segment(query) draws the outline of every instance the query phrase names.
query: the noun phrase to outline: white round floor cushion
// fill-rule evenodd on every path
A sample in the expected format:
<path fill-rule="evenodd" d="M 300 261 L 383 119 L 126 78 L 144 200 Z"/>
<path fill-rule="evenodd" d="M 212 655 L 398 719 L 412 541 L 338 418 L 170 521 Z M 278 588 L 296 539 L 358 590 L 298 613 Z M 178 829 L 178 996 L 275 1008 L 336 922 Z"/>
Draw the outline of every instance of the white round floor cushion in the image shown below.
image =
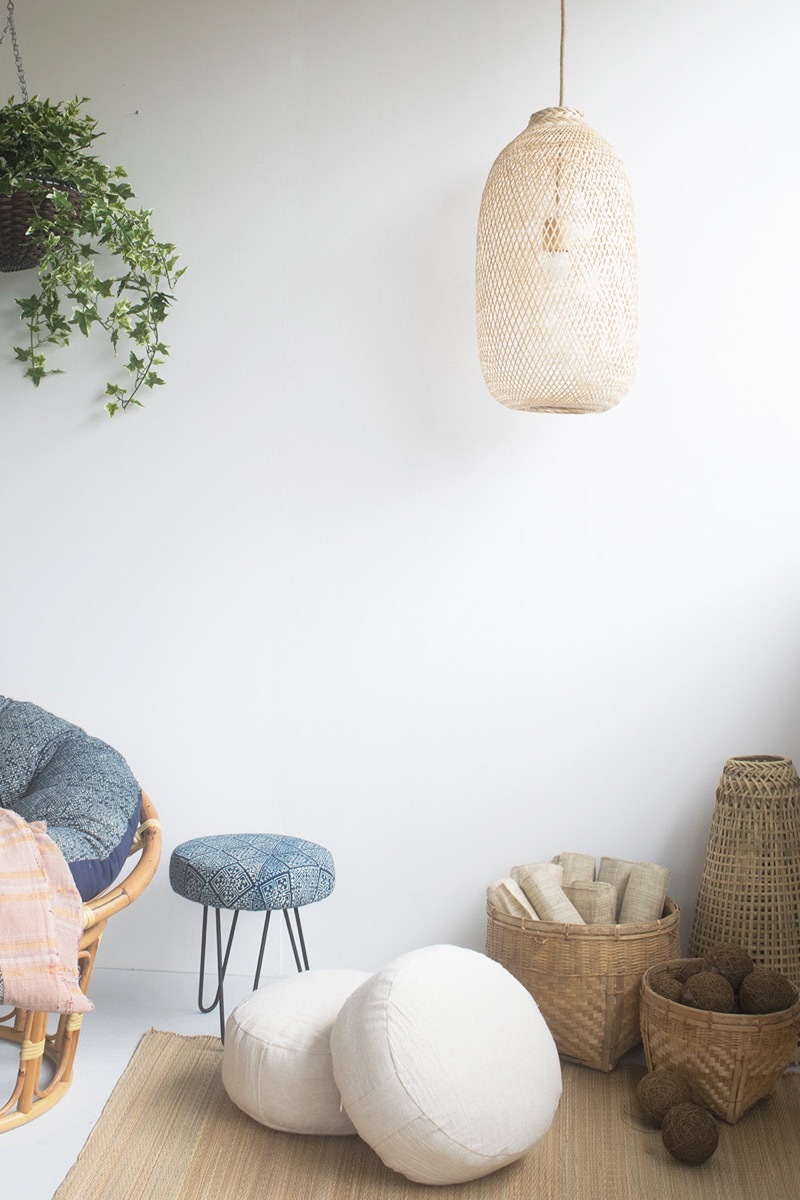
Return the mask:
<path fill-rule="evenodd" d="M 417 1182 L 436 1185 L 465 1182 L 488 1174 L 521 1157 L 549 1129 L 561 1095 L 561 1070 L 555 1042 L 532 996 L 507 970 L 480 953 L 442 944 L 404 954 L 360 986 L 343 1005 L 331 1038 L 334 1076 L 347 1113 L 361 1137 L 376 1151 L 386 1166 Z"/>
<path fill-rule="evenodd" d="M 370 977 L 365 971 L 341 970 L 310 970 L 283 979 L 257 990 L 234 1009 L 226 1023 L 222 1068 L 222 1081 L 231 1100 L 248 1115 L 273 1129 L 295 1133 L 345 1135 L 356 1132 L 341 1105 L 341 1098 L 333 1076 L 330 1046 L 331 1029 L 343 1003 L 358 986 Z"/>

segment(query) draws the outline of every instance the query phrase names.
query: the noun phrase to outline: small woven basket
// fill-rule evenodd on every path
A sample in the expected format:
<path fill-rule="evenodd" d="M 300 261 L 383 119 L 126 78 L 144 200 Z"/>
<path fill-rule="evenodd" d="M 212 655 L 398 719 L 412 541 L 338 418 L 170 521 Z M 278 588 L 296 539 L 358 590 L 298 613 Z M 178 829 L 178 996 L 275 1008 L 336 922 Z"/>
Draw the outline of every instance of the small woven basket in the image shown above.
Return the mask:
<path fill-rule="evenodd" d="M 725 1014 L 700 1010 L 669 1000 L 653 990 L 650 984 L 658 973 L 675 977 L 682 964 L 701 960 L 683 959 L 650 967 L 642 979 L 640 1009 L 641 1031 L 648 1069 L 666 1068 L 684 1075 L 692 1088 L 693 1099 L 730 1124 L 736 1123 L 759 1101 L 772 1095 L 782 1074 L 791 1061 L 800 1028 L 800 992 L 791 1008 L 779 1012 L 761 1015 Z"/>
<path fill-rule="evenodd" d="M 0 195 L 0 272 L 12 272 L 36 267 L 42 258 L 43 247 L 30 237 L 28 230 L 36 214 L 31 198 L 26 192 L 16 191 L 9 195 Z M 81 199 L 75 188 L 65 187 L 76 214 L 80 213 Z M 41 209 L 43 218 L 51 221 L 55 215 L 55 208 L 51 201 L 44 199 Z"/>
<path fill-rule="evenodd" d="M 512 973 L 534 997 L 555 1040 L 559 1053 L 567 1059 L 608 1073 L 625 1053 L 640 1042 L 639 999 L 643 972 L 652 965 L 675 957 L 680 953 L 679 934 L 680 908 L 668 897 L 660 920 L 639 924 L 611 925 L 566 925 L 508 916 L 487 905 L 487 930 L 486 953 Z"/>

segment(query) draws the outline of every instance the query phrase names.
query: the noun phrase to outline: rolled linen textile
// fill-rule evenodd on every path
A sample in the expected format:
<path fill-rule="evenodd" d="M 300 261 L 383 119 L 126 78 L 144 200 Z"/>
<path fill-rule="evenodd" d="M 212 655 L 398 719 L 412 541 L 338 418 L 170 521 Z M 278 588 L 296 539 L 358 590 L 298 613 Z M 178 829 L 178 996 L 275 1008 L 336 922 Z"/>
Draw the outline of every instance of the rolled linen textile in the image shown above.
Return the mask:
<path fill-rule="evenodd" d="M 538 919 L 537 913 L 520 887 L 511 877 L 504 877 L 487 887 L 487 897 L 493 908 L 500 912 L 510 916 L 531 919 Z"/>
<path fill-rule="evenodd" d="M 624 895 L 630 874 L 635 864 L 631 861 L 614 857 L 602 857 L 597 874 L 597 880 L 610 883 L 616 888 L 617 896 L 616 921 L 619 922 Z"/>
<path fill-rule="evenodd" d="M 612 884 L 598 881 L 579 881 L 564 888 L 565 894 L 578 911 L 586 924 L 611 925 L 616 924 L 616 890 Z"/>
<path fill-rule="evenodd" d="M 594 856 L 578 853 L 561 851 L 560 862 L 562 869 L 562 887 L 566 888 L 576 882 L 595 881 L 595 860 Z"/>
<path fill-rule="evenodd" d="M 669 886 L 670 874 L 668 868 L 652 863 L 643 862 L 635 864 L 631 872 L 626 886 L 619 918 L 619 924 L 655 921 L 661 918 Z"/>
<path fill-rule="evenodd" d="M 531 864 L 528 873 L 518 879 L 519 884 L 536 911 L 540 920 L 569 924 L 581 924 L 585 923 L 577 909 L 567 897 L 551 871 L 547 869 L 548 864 Z"/>
<path fill-rule="evenodd" d="M 562 884 L 562 868 L 560 863 L 552 862 L 545 862 L 517 865 L 511 869 L 510 876 L 520 885 L 523 878 L 536 868 L 544 868 L 553 878 L 560 887 Z"/>

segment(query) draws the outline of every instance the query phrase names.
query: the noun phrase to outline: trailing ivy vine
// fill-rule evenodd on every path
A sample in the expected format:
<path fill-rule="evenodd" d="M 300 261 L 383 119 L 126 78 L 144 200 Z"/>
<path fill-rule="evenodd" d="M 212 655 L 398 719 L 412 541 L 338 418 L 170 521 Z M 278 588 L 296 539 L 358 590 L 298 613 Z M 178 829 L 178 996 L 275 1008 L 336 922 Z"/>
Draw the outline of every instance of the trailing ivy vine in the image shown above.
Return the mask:
<path fill-rule="evenodd" d="M 104 330 L 126 373 L 106 383 L 105 407 L 110 416 L 131 405 L 141 405 L 143 392 L 164 385 L 159 370 L 170 350 L 162 339 L 162 327 L 174 298 L 174 286 L 186 269 L 177 267 L 178 255 L 174 244 L 157 241 L 151 225 L 152 211 L 131 205 L 134 195 L 123 166 L 107 167 L 92 151 L 99 134 L 96 121 L 82 111 L 87 98 L 55 103 L 34 97 L 20 104 L 10 100 L 0 110 L 0 197 L 22 192 L 30 198 L 31 217 L 28 235 L 41 250 L 37 289 L 29 296 L 15 300 L 27 332 L 23 343 L 13 348 L 26 376 L 37 388 L 44 377 L 62 372 L 51 364 L 51 348 L 68 345 L 75 330 L 87 337 L 97 328 Z"/>

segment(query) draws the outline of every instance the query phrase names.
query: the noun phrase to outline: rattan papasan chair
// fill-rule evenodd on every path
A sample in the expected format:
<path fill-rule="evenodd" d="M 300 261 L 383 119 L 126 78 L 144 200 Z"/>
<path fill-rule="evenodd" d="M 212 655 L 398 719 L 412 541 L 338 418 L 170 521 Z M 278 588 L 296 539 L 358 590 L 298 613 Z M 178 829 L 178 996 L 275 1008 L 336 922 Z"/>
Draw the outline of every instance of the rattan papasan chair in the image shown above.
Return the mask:
<path fill-rule="evenodd" d="M 82 900 L 83 931 L 78 952 L 77 975 L 80 991 L 86 995 L 99 943 L 109 919 L 139 897 L 155 875 L 161 853 L 161 831 L 157 813 L 148 796 L 140 789 L 124 759 L 116 751 L 72 725 L 35 706 L 0 696 L 0 807 L 19 814 L 26 822 L 46 820 L 48 837 L 61 849 Z M 71 1082 L 83 1013 L 73 1012 L 58 1014 L 15 1007 L 0 1015 L 0 1042 L 18 1046 L 19 1062 L 16 1081 L 7 1102 L 0 1102 L 0 1134 L 42 1115 L 66 1094 Z M 139 856 L 120 882 L 115 882 L 128 856 Z"/>

